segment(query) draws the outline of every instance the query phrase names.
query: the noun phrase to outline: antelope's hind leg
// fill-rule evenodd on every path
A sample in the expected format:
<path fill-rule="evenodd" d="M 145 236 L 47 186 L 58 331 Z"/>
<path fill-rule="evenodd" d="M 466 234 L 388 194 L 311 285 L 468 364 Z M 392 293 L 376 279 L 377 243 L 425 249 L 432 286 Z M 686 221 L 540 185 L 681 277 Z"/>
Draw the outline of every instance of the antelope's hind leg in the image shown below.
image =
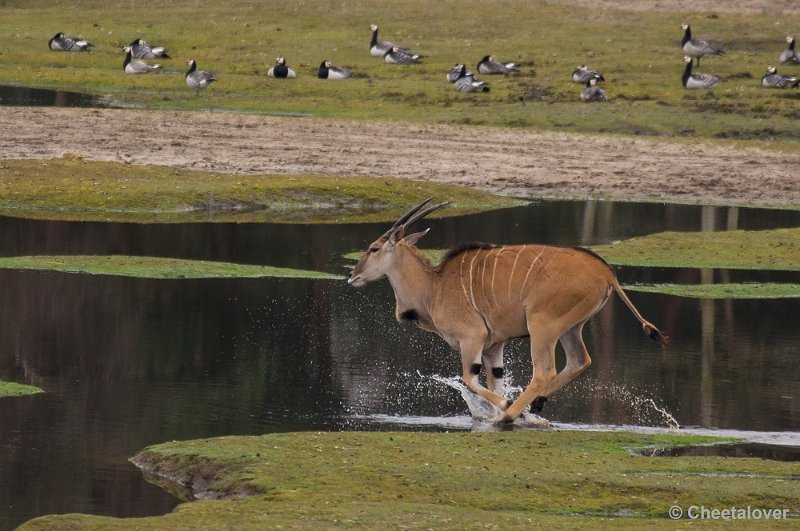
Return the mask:
<path fill-rule="evenodd" d="M 566 358 L 566 366 L 555 375 L 555 344 L 551 345 L 552 358 L 548 355 L 547 360 L 552 359 L 553 364 L 549 374 L 554 375 L 538 387 L 533 387 L 536 381 L 535 377 L 514 406 L 508 410 L 503 418 L 503 422 L 512 422 L 517 417 L 512 414 L 519 415 L 527 405 L 522 402 L 523 398 L 532 405 L 531 410 L 537 414 L 542 408 L 547 399 L 586 370 L 591 364 L 591 360 L 582 338 L 582 331 L 585 321 L 576 325 L 564 333 L 559 339 L 564 349 Z M 539 371 L 536 363 L 538 359 L 534 353 L 534 374 Z M 517 412 L 517 405 L 521 406 Z"/>

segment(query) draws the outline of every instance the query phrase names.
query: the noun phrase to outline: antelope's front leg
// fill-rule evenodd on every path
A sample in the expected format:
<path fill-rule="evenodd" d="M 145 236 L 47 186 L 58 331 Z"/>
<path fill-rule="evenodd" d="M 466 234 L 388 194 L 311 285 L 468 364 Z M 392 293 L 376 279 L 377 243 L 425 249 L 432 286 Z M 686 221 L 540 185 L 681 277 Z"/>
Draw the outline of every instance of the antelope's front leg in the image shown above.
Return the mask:
<path fill-rule="evenodd" d="M 463 379 L 468 389 L 482 397 L 500 409 L 505 411 L 513 402 L 501 396 L 496 392 L 491 391 L 482 386 L 479 381 L 479 377 L 482 367 L 481 363 L 482 357 L 482 345 L 471 345 L 462 343 L 461 348 Z M 494 383 L 502 385 L 502 378 L 497 378 L 500 372 L 495 371 Z M 497 346 L 494 346 L 487 350 L 487 356 L 490 360 L 496 354 L 491 351 Z M 497 367 L 486 367 L 489 372 Z M 502 354 L 502 343 L 499 350 Z M 496 384 L 493 390 L 498 391 Z M 502 362 L 499 368 L 502 369 Z"/>

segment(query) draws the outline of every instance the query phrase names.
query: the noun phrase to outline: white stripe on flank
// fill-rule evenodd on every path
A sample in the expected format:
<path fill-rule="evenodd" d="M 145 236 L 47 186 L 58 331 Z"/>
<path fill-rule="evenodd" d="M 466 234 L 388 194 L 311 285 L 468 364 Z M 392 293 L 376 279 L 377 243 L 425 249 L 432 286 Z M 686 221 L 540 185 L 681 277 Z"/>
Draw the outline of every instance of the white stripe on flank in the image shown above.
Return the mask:
<path fill-rule="evenodd" d="M 462 289 L 464 293 L 465 300 L 469 300 L 469 297 L 467 293 L 466 286 L 464 282 L 464 278 L 463 267 L 465 258 L 467 253 L 465 252 L 462 256 L 462 258 L 460 266 L 460 280 L 462 285 Z"/>
<path fill-rule="evenodd" d="M 527 282 L 528 278 L 529 275 L 532 269 L 535 264 L 539 259 L 545 250 L 543 248 L 542 251 L 538 254 L 529 267 L 524 280 L 521 290 L 520 289 L 521 294 L 524 293 L 525 286 Z"/>
<path fill-rule="evenodd" d="M 494 287 L 496 268 L 498 259 L 500 255 L 504 249 L 500 248 L 497 253 L 494 260 L 492 276 L 491 283 L 491 289 L 495 307 L 497 307 L 497 303 L 496 294 Z"/>
<path fill-rule="evenodd" d="M 476 251 L 475 255 L 471 261 L 470 264 L 469 277 L 470 275 L 470 297 L 473 308 L 478 312 L 477 307 L 475 303 L 473 287 L 473 278 L 472 274 L 474 261 L 478 256 L 478 252 Z"/>
<path fill-rule="evenodd" d="M 517 255 L 513 263 L 511 273 L 508 280 L 509 284 L 508 285 L 508 292 L 507 296 L 510 302 L 511 296 L 511 292 L 513 277 L 516 265 L 523 248 L 517 251 Z"/>
<path fill-rule="evenodd" d="M 487 306 L 490 305 L 488 297 L 486 293 L 485 272 L 486 274 L 486 262 L 488 258 L 492 251 L 487 251 L 484 255 L 483 267 L 481 275 L 481 285 L 480 289 L 484 295 L 484 298 L 487 303 Z"/>

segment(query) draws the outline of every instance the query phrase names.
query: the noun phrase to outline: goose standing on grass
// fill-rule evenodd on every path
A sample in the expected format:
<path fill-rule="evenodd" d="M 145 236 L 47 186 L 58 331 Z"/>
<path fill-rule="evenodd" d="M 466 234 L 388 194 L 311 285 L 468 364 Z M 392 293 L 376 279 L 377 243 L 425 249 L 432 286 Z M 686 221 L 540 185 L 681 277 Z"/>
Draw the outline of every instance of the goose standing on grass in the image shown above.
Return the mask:
<path fill-rule="evenodd" d="M 601 88 L 597 86 L 597 78 L 591 77 L 586 82 L 586 88 L 583 89 L 581 93 L 581 102 L 602 102 L 607 101 L 607 96 L 605 91 Z"/>
<path fill-rule="evenodd" d="M 477 69 L 480 74 L 490 75 L 501 74 L 510 74 L 518 72 L 520 71 L 515 65 L 515 63 L 503 63 L 498 61 L 491 55 L 485 55 L 477 64 Z"/>
<path fill-rule="evenodd" d="M 597 71 L 589 69 L 586 65 L 580 65 L 572 72 L 572 78 L 573 82 L 583 84 L 585 85 L 589 80 L 594 78 L 598 81 L 605 81 L 603 75 Z"/>
<path fill-rule="evenodd" d="M 400 50 L 408 55 L 414 56 L 418 59 L 422 56 L 414 53 L 408 49 L 401 47 L 390 41 L 378 41 L 378 26 L 373 23 L 370 27 L 372 34 L 370 45 L 370 54 L 374 57 L 385 57 L 385 55 L 395 47 L 399 48 Z"/>
<path fill-rule="evenodd" d="M 132 60 L 132 52 L 131 47 L 125 47 L 126 56 L 122 67 L 124 72 L 128 74 L 144 74 L 157 72 L 161 69 L 161 65 L 151 65 L 139 60 Z"/>
<path fill-rule="evenodd" d="M 761 82 L 762 86 L 766 88 L 792 88 L 797 87 L 800 83 L 800 78 L 793 76 L 786 76 L 779 74 L 774 66 L 769 66 L 765 75 L 762 77 Z"/>
<path fill-rule="evenodd" d="M 85 40 L 77 39 L 60 32 L 48 41 L 49 50 L 56 51 L 83 52 L 91 52 L 92 44 Z"/>
<path fill-rule="evenodd" d="M 296 78 L 296 72 L 291 68 L 286 65 L 285 57 L 281 56 L 276 59 L 276 64 L 269 69 L 267 75 L 272 78 L 284 79 L 291 78 Z"/>
<path fill-rule="evenodd" d="M 724 55 L 724 51 L 711 45 L 703 39 L 692 39 L 691 34 L 691 30 L 689 24 L 685 23 L 680 26 L 685 31 L 681 43 L 682 48 L 686 55 L 697 59 L 697 66 L 699 66 L 700 58 L 707 55 Z"/>
<path fill-rule="evenodd" d="M 214 74 L 203 70 L 196 70 L 196 61 L 192 59 L 187 62 L 189 69 L 186 74 L 185 79 L 187 85 L 196 90 L 196 94 L 199 94 L 199 91 L 208 87 L 212 82 L 216 81 Z"/>
<path fill-rule="evenodd" d="M 467 71 L 465 64 L 459 64 L 459 74 L 454 83 L 455 89 L 460 92 L 465 92 L 469 93 L 474 92 L 488 92 L 490 89 L 488 85 L 483 81 L 475 79 L 473 75 Z"/>
<path fill-rule="evenodd" d="M 411 54 L 396 46 L 384 54 L 384 62 L 391 64 L 416 64 L 420 63 L 418 54 Z"/>
<path fill-rule="evenodd" d="M 795 39 L 791 36 L 787 36 L 786 39 L 788 46 L 781 54 L 779 59 L 781 64 L 786 65 L 800 65 L 800 55 L 795 49 Z"/>
<path fill-rule="evenodd" d="M 717 76 L 700 73 L 692 73 L 692 68 L 693 60 L 689 55 L 683 57 L 686 65 L 682 78 L 682 84 L 685 89 L 709 89 L 714 87 L 721 82 L 721 78 Z"/>
<path fill-rule="evenodd" d="M 318 69 L 317 76 L 318 78 L 323 79 L 337 80 L 350 78 L 353 74 L 347 69 L 332 65 L 330 61 L 324 60 L 320 65 Z"/>
<path fill-rule="evenodd" d="M 133 58 L 156 59 L 169 59 L 170 57 L 166 52 L 165 47 L 153 47 L 141 38 L 136 38 L 130 45 Z"/>

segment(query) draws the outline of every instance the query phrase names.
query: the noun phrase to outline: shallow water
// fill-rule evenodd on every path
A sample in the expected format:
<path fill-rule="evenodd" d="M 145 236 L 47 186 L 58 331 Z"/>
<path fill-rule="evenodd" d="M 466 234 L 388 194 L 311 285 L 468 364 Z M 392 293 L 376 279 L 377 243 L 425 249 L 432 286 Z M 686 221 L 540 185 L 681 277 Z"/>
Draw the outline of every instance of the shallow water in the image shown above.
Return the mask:
<path fill-rule="evenodd" d="M 135 516 L 168 512 L 178 501 L 145 481 L 127 459 L 147 445 L 166 441 L 222 435 L 325 429 L 485 429 L 492 424 L 475 421 L 459 391 L 444 381 L 460 373 L 459 356 L 435 336 L 395 322 L 392 291 L 385 281 L 357 290 L 343 282 L 281 279 L 153 280 L 28 271 L 0 271 L 0 377 L 42 386 L 47 394 L 1 401 L 0 416 L 0 529 L 10 528 L 36 515 L 69 512 Z M 665 351 L 646 338 L 624 305 L 615 299 L 585 328 L 585 339 L 595 362 L 586 373 L 547 402 L 542 415 L 560 429 L 603 429 L 670 430 L 671 418 L 685 430 L 702 430 L 717 434 L 756 433 L 766 441 L 796 445 L 800 424 L 799 300 L 710 301 L 630 293 L 640 311 L 674 338 Z M 340 225 L 212 224 L 162 225 L 46 222 L 0 217 L 0 253 L 5 255 L 86 253 L 148 255 L 264 264 L 343 273 L 348 263 L 341 255 L 364 247 L 387 228 L 384 224 Z M 501 243 L 541 242 L 562 245 L 589 245 L 665 230 L 753 229 L 800 225 L 800 212 L 561 201 L 431 222 L 425 247 L 442 247 L 473 239 Z M 531 371 L 526 341 L 513 341 L 506 355 L 511 387 L 523 386 Z M 698 271 L 621 268 L 618 274 L 624 283 L 657 279 L 693 281 L 701 276 Z M 716 277 L 798 282 L 797 273 L 717 272 Z"/>
<path fill-rule="evenodd" d="M 107 98 L 89 94 L 66 91 L 5 85 L 0 85 L 0 106 L 42 106 L 65 107 L 111 107 L 115 105 Z"/>

